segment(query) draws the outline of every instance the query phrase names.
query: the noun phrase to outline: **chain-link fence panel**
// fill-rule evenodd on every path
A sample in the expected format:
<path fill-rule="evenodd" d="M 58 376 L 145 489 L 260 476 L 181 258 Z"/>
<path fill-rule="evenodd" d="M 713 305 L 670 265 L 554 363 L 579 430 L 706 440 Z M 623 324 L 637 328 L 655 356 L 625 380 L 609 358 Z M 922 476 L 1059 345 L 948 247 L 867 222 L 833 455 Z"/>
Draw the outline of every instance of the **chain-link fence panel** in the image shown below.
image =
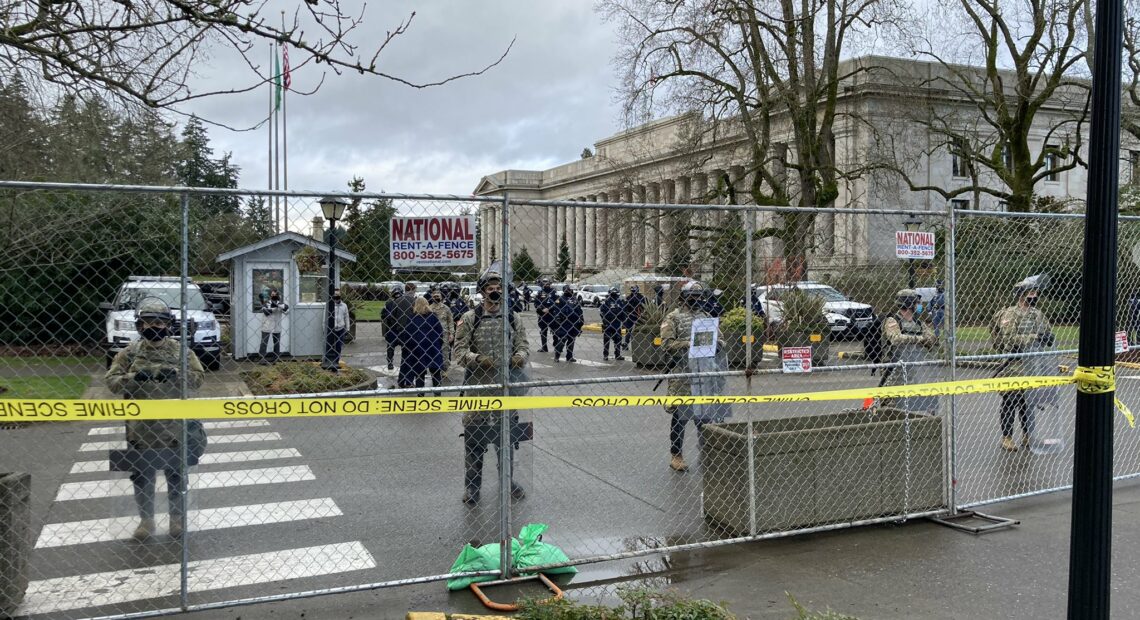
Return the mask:
<path fill-rule="evenodd" d="M 959 211 L 956 235 L 956 339 L 960 378 L 1066 374 L 1076 367 L 1083 265 L 1084 217 L 1055 214 L 1000 214 Z M 958 504 L 965 507 L 1066 488 L 1072 484 L 1073 412 L 1075 408 L 1075 390 L 1048 388 L 1016 392 L 956 396 L 958 439 L 956 452 Z M 1121 332 L 1128 332 L 1140 305 L 1133 293 L 1140 282 L 1140 270 L 1131 249 L 1140 239 L 1140 222 L 1122 217 L 1119 230 L 1120 240 L 1117 323 Z M 1140 474 L 1135 456 L 1138 440 L 1121 415 L 1115 435 L 1115 476 L 1124 477 Z M 1132 352 L 1122 351 L 1117 359 L 1123 363 L 1116 394 L 1126 403 L 1135 397 L 1128 367 Z"/>

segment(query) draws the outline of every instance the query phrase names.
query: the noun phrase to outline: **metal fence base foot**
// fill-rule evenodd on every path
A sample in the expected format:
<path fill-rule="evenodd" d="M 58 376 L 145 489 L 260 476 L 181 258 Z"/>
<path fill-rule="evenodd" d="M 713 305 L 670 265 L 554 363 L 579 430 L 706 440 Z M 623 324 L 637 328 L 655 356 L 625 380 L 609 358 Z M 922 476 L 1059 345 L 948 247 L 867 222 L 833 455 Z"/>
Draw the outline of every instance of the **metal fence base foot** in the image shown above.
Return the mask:
<path fill-rule="evenodd" d="M 956 514 L 939 517 L 927 517 L 931 521 L 944 526 L 974 534 L 982 534 L 988 532 L 1012 527 L 1020 524 L 1019 520 L 990 515 L 974 511 L 964 511 Z M 983 525 L 969 525 L 958 521 L 967 519 L 974 519 L 987 522 Z"/>
<path fill-rule="evenodd" d="M 499 603 L 491 600 L 480 588 L 499 585 L 513 584 L 533 580 L 538 580 L 549 590 L 554 593 L 553 597 L 546 600 L 558 600 L 563 598 L 564 594 L 552 581 L 540 572 L 536 575 L 478 583 L 473 583 L 469 586 L 471 590 L 486 608 L 498 611 L 518 611 L 519 607 L 516 603 Z"/>

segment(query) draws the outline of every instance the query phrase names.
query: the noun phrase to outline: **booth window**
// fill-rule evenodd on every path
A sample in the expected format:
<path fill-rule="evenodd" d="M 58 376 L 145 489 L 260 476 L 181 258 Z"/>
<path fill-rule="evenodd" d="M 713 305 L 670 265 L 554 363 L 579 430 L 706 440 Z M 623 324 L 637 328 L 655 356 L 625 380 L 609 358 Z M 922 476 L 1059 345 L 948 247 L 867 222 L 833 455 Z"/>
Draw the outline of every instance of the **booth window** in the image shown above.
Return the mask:
<path fill-rule="evenodd" d="M 300 281 L 299 302 L 303 304 L 327 303 L 328 281 L 327 273 L 312 272 L 310 273 L 300 273 Z"/>

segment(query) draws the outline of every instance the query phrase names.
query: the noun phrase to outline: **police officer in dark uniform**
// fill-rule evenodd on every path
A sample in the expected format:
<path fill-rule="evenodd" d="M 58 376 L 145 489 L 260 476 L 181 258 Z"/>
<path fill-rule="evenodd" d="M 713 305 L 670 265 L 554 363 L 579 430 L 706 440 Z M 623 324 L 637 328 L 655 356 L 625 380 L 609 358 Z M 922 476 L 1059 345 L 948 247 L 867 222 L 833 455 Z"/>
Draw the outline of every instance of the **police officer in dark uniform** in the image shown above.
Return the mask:
<path fill-rule="evenodd" d="M 607 299 L 601 304 L 600 311 L 603 333 L 603 360 L 608 360 L 609 345 L 612 341 L 614 348 L 614 359 L 619 361 L 626 359 L 621 355 L 622 345 L 622 335 L 621 331 L 625 320 L 625 302 L 621 299 L 619 287 L 610 287 Z"/>
<path fill-rule="evenodd" d="M 467 304 L 460 295 L 460 290 L 458 286 L 449 283 L 445 283 L 443 291 L 443 296 L 446 304 L 451 312 L 457 326 L 464 315 L 469 309 Z"/>
<path fill-rule="evenodd" d="M 577 296 L 569 285 L 565 285 L 561 296 L 557 298 L 555 306 L 554 333 L 554 339 L 555 361 L 558 361 L 562 351 L 565 347 L 567 362 L 578 362 L 574 356 L 574 349 L 576 338 L 581 334 L 584 321 L 584 315 L 581 304 Z"/>
<path fill-rule="evenodd" d="M 646 299 L 641 293 L 638 286 L 631 286 L 629 294 L 626 300 L 624 326 L 626 331 L 623 343 L 624 347 L 628 348 L 630 343 L 633 328 L 641 314 L 646 303 Z"/>
<path fill-rule="evenodd" d="M 541 290 L 535 295 L 535 307 L 538 318 L 539 337 L 540 347 L 539 352 L 548 352 L 547 341 L 548 332 L 553 325 L 556 297 L 552 287 L 552 282 L 549 277 L 543 277 L 540 281 L 542 285 Z"/>

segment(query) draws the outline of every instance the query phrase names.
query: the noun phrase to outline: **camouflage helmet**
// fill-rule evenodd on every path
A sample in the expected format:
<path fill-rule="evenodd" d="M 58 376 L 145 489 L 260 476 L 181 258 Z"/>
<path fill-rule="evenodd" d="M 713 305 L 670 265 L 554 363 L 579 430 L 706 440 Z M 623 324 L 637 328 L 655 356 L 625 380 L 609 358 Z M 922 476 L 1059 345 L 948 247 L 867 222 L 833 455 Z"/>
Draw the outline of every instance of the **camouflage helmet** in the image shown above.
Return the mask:
<path fill-rule="evenodd" d="M 681 287 L 680 296 L 681 301 L 690 305 L 698 303 L 706 296 L 707 290 L 705 286 L 700 281 L 694 280 L 690 280 Z"/>
<path fill-rule="evenodd" d="M 137 309 L 137 315 L 136 322 L 140 323 L 143 321 L 154 321 L 158 320 L 167 322 L 169 324 L 174 322 L 174 316 L 167 304 L 161 300 L 153 297 L 142 299 Z"/>
<path fill-rule="evenodd" d="M 486 286 L 488 286 L 493 283 L 497 283 L 502 285 L 502 275 L 496 271 L 488 270 L 481 275 L 477 282 L 476 290 L 482 293 Z"/>
<path fill-rule="evenodd" d="M 913 309 L 922 300 L 919 294 L 916 290 L 907 288 L 899 291 L 896 296 L 896 300 L 900 309 Z"/>

